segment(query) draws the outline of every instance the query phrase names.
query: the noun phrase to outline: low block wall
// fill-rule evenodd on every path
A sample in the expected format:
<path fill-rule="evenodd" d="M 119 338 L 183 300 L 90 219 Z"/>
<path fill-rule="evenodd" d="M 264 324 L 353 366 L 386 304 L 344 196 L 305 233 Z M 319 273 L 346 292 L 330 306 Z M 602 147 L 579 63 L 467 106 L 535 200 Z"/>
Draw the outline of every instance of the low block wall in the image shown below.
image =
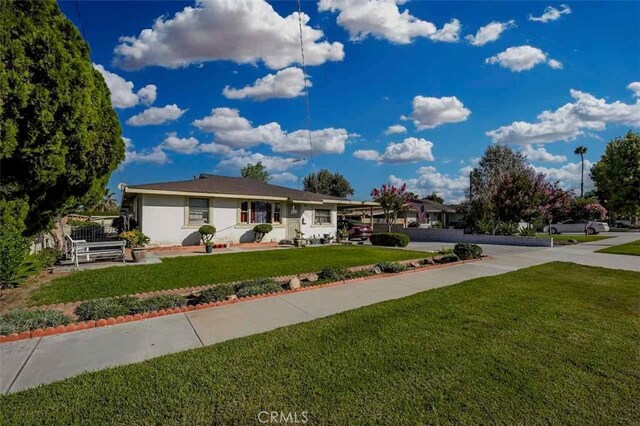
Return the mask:
<path fill-rule="evenodd" d="M 457 229 L 438 229 L 416 228 L 405 228 L 398 226 L 393 226 L 391 231 L 408 235 L 411 241 L 418 242 L 445 242 L 456 243 L 461 242 L 468 243 L 483 244 L 506 245 L 536 247 L 552 247 L 552 241 L 547 239 L 530 237 L 492 235 L 468 234 L 464 234 L 463 230 Z M 387 232 L 387 228 L 384 224 L 383 226 L 374 228 L 374 232 Z"/>

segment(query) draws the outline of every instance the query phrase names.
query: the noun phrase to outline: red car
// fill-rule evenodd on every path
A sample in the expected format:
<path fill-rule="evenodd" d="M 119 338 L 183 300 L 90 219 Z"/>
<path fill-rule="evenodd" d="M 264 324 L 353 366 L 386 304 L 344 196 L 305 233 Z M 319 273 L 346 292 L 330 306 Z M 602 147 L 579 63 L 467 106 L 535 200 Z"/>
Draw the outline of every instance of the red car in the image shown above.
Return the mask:
<path fill-rule="evenodd" d="M 338 220 L 337 228 L 340 230 L 343 229 L 347 229 L 349 236 L 349 240 L 367 240 L 373 233 L 371 226 L 365 224 L 354 220 L 344 219 L 342 220 Z"/>

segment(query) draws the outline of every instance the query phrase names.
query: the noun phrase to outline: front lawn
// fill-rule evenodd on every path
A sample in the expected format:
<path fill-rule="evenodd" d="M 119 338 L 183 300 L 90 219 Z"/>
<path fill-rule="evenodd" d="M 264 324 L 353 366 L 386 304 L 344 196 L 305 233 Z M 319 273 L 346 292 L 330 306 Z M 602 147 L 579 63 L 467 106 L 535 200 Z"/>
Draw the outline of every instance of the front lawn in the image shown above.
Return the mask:
<path fill-rule="evenodd" d="M 608 247 L 597 251 L 597 253 L 622 254 L 625 255 L 633 255 L 640 256 L 640 240 L 636 240 L 628 243 L 615 246 Z"/>
<path fill-rule="evenodd" d="M 562 241 L 575 240 L 579 243 L 597 241 L 605 239 L 612 238 L 611 236 L 597 235 L 571 234 L 554 234 L 550 235 L 546 233 L 540 233 L 536 234 L 536 238 L 552 238 L 556 241 Z"/>
<path fill-rule="evenodd" d="M 0 398 L 0 412 L 4 424 L 78 423 L 147 424 L 256 424 L 261 410 L 296 413 L 299 420 L 305 411 L 310 424 L 462 424 L 640 424 L 640 329 L 637 324 L 640 313 L 640 273 L 590 267 L 566 263 L 550 263 L 503 275 L 483 278 L 232 341 L 104 371 L 91 373 Z"/>
<path fill-rule="evenodd" d="M 275 276 L 317 271 L 327 266 L 337 266 L 348 267 L 383 262 L 423 258 L 434 255 L 424 252 L 364 246 L 337 245 L 324 247 L 300 249 L 288 249 L 226 254 L 168 258 L 164 258 L 160 264 L 132 266 L 121 266 L 73 273 L 65 277 L 53 280 L 32 293 L 31 304 L 35 305 L 60 303 L 168 289 L 172 289 Z"/>

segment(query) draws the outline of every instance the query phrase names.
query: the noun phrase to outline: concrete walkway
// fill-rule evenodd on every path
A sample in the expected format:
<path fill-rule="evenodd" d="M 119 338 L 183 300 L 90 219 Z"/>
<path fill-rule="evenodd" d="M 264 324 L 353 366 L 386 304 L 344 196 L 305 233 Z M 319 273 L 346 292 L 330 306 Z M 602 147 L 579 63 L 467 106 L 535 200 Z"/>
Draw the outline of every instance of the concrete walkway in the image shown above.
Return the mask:
<path fill-rule="evenodd" d="M 484 246 L 485 251 L 493 257 L 488 260 L 399 276 L 383 278 L 274 297 L 107 327 L 2 344 L 0 348 L 0 393 L 13 392 L 73 376 L 84 372 L 137 362 L 159 356 L 271 330 L 280 327 L 307 321 L 379 302 L 408 296 L 422 291 L 454 284 L 474 278 L 496 275 L 551 261 L 566 261 L 595 266 L 640 271 L 640 257 L 592 253 L 602 247 L 625 243 L 640 238 L 640 234 L 620 234 L 614 238 L 574 246 L 551 248 L 537 248 L 494 246 Z M 413 249 L 438 249 L 448 245 L 441 243 L 415 243 Z"/>

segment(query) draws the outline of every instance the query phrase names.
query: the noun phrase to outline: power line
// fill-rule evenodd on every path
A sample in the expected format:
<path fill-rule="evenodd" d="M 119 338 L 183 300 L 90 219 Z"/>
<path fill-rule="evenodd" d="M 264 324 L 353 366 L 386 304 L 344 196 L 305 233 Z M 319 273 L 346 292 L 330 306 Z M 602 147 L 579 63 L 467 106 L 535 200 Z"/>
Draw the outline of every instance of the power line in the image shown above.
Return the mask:
<path fill-rule="evenodd" d="M 76 8 L 77 12 L 80 22 L 81 30 L 84 38 L 87 43 L 88 43 L 88 39 L 86 33 L 85 27 L 83 21 L 80 9 L 79 1 L 77 0 L 74 1 Z"/>
<path fill-rule="evenodd" d="M 301 14 L 302 16 L 301 0 L 297 0 L 298 8 L 299 32 L 301 56 L 301 64 L 303 72 L 303 78 L 305 98 L 307 131 L 310 150 L 312 173 L 315 173 L 315 162 L 311 133 L 310 101 L 308 87 L 308 83 L 305 60 L 303 43 L 302 22 Z M 317 188 L 316 179 L 313 179 L 314 188 L 317 193 Z"/>

